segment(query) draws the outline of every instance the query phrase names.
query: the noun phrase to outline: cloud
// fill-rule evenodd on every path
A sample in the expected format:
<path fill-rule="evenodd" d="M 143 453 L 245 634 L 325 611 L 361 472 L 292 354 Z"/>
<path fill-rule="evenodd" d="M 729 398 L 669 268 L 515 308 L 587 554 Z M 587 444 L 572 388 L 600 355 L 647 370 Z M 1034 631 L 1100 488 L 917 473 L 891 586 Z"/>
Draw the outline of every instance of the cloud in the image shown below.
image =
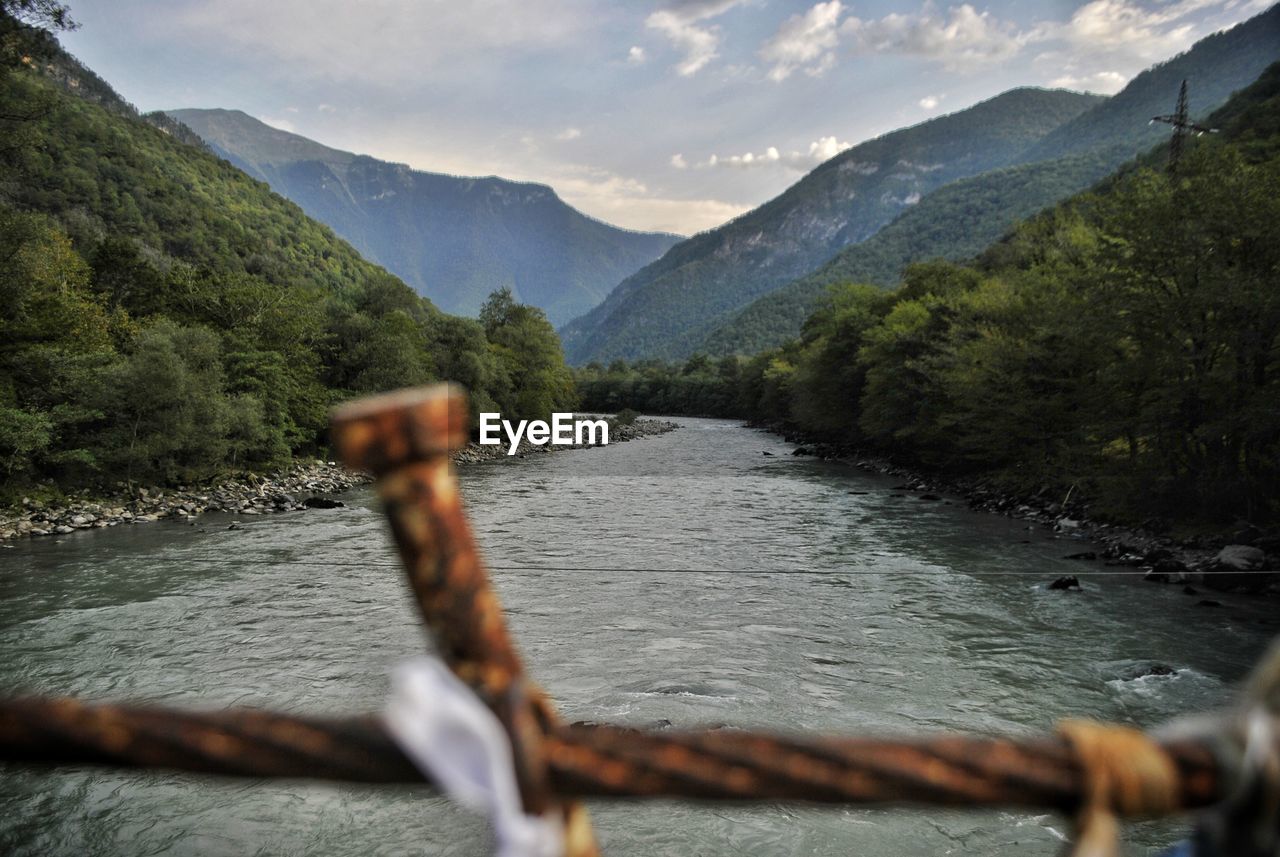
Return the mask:
<path fill-rule="evenodd" d="M 569 141 L 577 139 L 582 136 L 581 130 L 575 127 L 568 127 L 555 135 L 555 139 L 561 141 Z"/>
<path fill-rule="evenodd" d="M 337 82 L 356 80 L 392 86 L 420 81 L 425 72 L 465 76 L 476 67 L 492 67 L 495 57 L 509 63 L 534 53 L 559 51 L 576 42 L 593 19 L 582 10 L 580 0 L 472 0 L 466 3 L 405 3 L 400 0 L 270 0 L 204 0 L 198 3 L 176 3 L 151 23 L 156 36 L 205 44 L 214 41 L 250 55 L 271 57 L 275 68 L 288 70 L 293 75 Z"/>
<path fill-rule="evenodd" d="M 635 65 L 643 64 L 646 60 L 646 52 L 641 46 L 631 46 L 628 52 L 627 59 L 628 64 Z"/>
<path fill-rule="evenodd" d="M 679 50 L 684 53 L 684 59 L 674 67 L 681 76 L 693 76 L 719 55 L 720 33 L 718 27 L 701 25 L 703 21 L 718 16 L 738 4 L 742 0 L 677 0 L 649 15 L 645 22 L 647 27 L 661 32 Z"/>
<path fill-rule="evenodd" d="M 748 211 L 755 206 L 730 203 L 715 199 L 681 199 L 658 196 L 642 198 L 578 198 L 566 194 L 563 198 L 591 215 L 626 228 L 668 232 L 687 236 L 715 228 Z"/>
<path fill-rule="evenodd" d="M 806 151 L 793 150 L 785 154 L 773 145 L 758 153 L 747 152 L 743 154 L 722 156 L 713 153 L 706 160 L 693 165 L 697 168 L 724 168 L 747 169 L 778 166 L 800 171 L 806 171 L 850 148 L 853 144 L 841 141 L 836 136 L 826 136 L 810 143 Z M 670 162 L 680 170 L 692 166 L 680 155 L 675 155 Z"/>
<path fill-rule="evenodd" d="M 677 199 L 655 194 L 641 181 L 592 165 L 564 165 L 561 173 L 553 178 L 554 187 L 563 199 L 591 215 L 629 228 L 673 232 L 685 235 L 715 227 L 752 208 L 712 199 Z"/>
<path fill-rule="evenodd" d="M 1177 23 L 1189 15 L 1206 7 L 1220 5 L 1223 0 L 1187 0 L 1149 10 L 1126 0 L 1094 0 L 1077 9 L 1061 32 L 1063 37 L 1077 47 L 1093 51 L 1100 49 L 1122 50 L 1126 53 L 1147 60 L 1161 59 L 1189 46 L 1195 39 L 1195 26 L 1190 23 Z"/>
<path fill-rule="evenodd" d="M 1113 94 L 1124 87 L 1129 78 L 1117 71 L 1102 71 L 1080 76 L 1066 74 L 1055 79 L 1048 83 L 1050 87 L 1089 91 L 1106 94 Z"/>
<path fill-rule="evenodd" d="M 1151 64 L 1188 48 L 1200 37 L 1217 28 L 1213 21 L 1216 15 L 1239 16 L 1241 9 L 1237 0 L 1180 0 L 1149 6 L 1130 0 L 1091 0 L 1076 8 L 1067 21 L 1040 24 L 1027 35 L 1027 42 L 1045 42 L 1046 50 L 1035 58 L 1035 64 L 1045 69 L 1049 85 L 1111 94 L 1121 89 L 1132 76 Z"/>
<path fill-rule="evenodd" d="M 674 168 L 683 170 L 689 168 L 689 165 L 681 153 L 675 153 L 670 160 L 670 165 Z"/>
<path fill-rule="evenodd" d="M 852 143 L 838 141 L 835 136 L 827 136 L 810 143 L 806 157 L 815 164 L 823 162 L 852 147 Z"/>
<path fill-rule="evenodd" d="M 274 128 L 291 133 L 297 133 L 297 129 L 293 122 L 284 118 L 262 116 L 261 121 L 265 124 Z"/>
<path fill-rule="evenodd" d="M 993 18 L 989 12 L 979 12 L 968 3 L 948 9 L 946 16 L 938 13 L 927 3 L 919 13 L 905 14 L 892 13 L 877 20 L 864 20 L 854 17 L 847 19 L 841 27 L 841 33 L 852 37 L 854 53 L 907 54 L 937 61 L 952 69 L 957 69 L 989 64 L 1008 58 L 1020 50 L 1025 39 L 1013 24 Z"/>
<path fill-rule="evenodd" d="M 945 98 L 945 95 L 927 95 L 918 101 L 918 105 L 923 109 L 927 111 L 931 111 L 937 108 L 942 100 Z"/>
<path fill-rule="evenodd" d="M 774 36 L 761 47 L 759 55 L 762 59 L 773 64 L 768 74 L 770 80 L 781 82 L 799 68 L 812 76 L 820 76 L 835 64 L 834 51 L 838 43 L 838 23 L 844 8 L 840 0 L 831 0 L 816 4 L 803 14 L 794 15 L 785 21 Z"/>

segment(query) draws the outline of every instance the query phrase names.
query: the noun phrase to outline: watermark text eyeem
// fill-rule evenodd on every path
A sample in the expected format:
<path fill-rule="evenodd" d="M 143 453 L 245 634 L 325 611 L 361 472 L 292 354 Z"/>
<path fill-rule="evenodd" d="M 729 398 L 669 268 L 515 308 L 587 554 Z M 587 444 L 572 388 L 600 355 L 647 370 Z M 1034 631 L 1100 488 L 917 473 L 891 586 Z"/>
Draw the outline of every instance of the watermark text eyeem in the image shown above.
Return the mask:
<path fill-rule="evenodd" d="M 522 439 L 535 446 L 551 445 L 607 445 L 609 441 L 609 423 L 603 419 L 575 419 L 573 413 L 554 412 L 550 423 L 539 420 L 521 420 L 517 423 L 501 419 L 501 414 L 481 412 L 480 417 L 480 433 L 479 444 L 484 445 L 499 445 L 503 443 L 502 434 L 506 436 L 508 456 L 515 455 Z"/>

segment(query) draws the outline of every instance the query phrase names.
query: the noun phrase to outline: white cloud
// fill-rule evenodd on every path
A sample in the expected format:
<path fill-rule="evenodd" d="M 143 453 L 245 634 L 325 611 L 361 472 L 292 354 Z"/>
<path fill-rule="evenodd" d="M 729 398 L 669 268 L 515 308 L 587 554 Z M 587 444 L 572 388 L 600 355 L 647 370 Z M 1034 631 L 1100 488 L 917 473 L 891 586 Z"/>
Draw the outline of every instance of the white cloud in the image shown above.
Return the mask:
<path fill-rule="evenodd" d="M 1050 81 L 1049 87 L 1088 91 L 1106 94 L 1113 94 L 1123 88 L 1128 81 L 1128 77 L 1116 71 L 1102 71 L 1082 76 L 1067 74 Z"/>
<path fill-rule="evenodd" d="M 823 162 L 852 147 L 852 143 L 839 141 L 833 136 L 827 136 L 810 143 L 806 157 L 815 164 Z"/>
<path fill-rule="evenodd" d="M 720 15 L 742 0 L 679 0 L 650 14 L 645 22 L 647 27 L 661 32 L 678 49 L 684 54 L 684 59 L 674 67 L 681 76 L 693 76 L 719 55 L 720 33 L 718 27 L 702 25 L 704 21 Z"/>
<path fill-rule="evenodd" d="M 1012 24 L 993 18 L 989 12 L 979 12 L 968 3 L 948 9 L 947 15 L 938 14 L 931 4 L 926 4 L 919 13 L 907 14 L 892 13 L 877 20 L 846 19 L 840 30 L 853 38 L 855 53 L 895 53 L 919 56 L 940 62 L 953 69 L 989 64 L 1010 57 L 1021 49 L 1024 38 Z"/>
<path fill-rule="evenodd" d="M 589 165 L 566 165 L 561 173 L 553 178 L 554 186 L 563 199 L 591 215 L 629 228 L 673 232 L 685 235 L 715 227 L 751 208 L 711 199 L 677 199 L 653 194 L 643 182 Z"/>
<path fill-rule="evenodd" d="M 318 112 L 323 113 L 333 113 L 337 111 L 337 108 L 332 105 L 325 103 L 321 103 L 316 108 Z"/>
<path fill-rule="evenodd" d="M 683 170 L 689 168 L 689 165 L 681 153 L 675 153 L 670 159 L 670 165 L 674 168 Z"/>
<path fill-rule="evenodd" d="M 850 148 L 852 143 L 840 141 L 834 136 L 826 136 L 810 143 L 806 151 L 793 150 L 785 154 L 773 145 L 758 153 L 747 152 L 742 154 L 724 156 L 712 154 L 705 161 L 692 165 L 698 168 L 725 168 L 746 169 L 778 166 L 800 171 L 806 171 Z M 680 154 L 672 158 L 672 165 L 682 169 L 691 166 Z"/>
<path fill-rule="evenodd" d="M 750 210 L 755 206 L 730 203 L 714 199 L 679 199 L 659 196 L 642 198 L 578 197 L 565 194 L 565 199 L 593 216 L 626 228 L 667 232 L 688 235 L 712 229 Z"/>
<path fill-rule="evenodd" d="M 581 130 L 575 127 L 568 127 L 555 135 L 555 139 L 561 141 L 569 141 L 577 139 L 582 136 Z"/>
<path fill-rule="evenodd" d="M 275 117 L 263 116 L 260 120 L 271 127 L 291 133 L 296 133 L 297 129 L 293 122 L 287 119 Z"/>
<path fill-rule="evenodd" d="M 799 68 L 812 76 L 819 76 L 832 67 L 835 61 L 834 51 L 838 43 L 838 23 L 844 8 L 840 0 L 831 0 L 816 4 L 803 14 L 794 15 L 785 21 L 774 36 L 761 47 L 759 55 L 762 59 L 773 64 L 768 74 L 769 79 L 777 82 L 785 79 Z"/>
<path fill-rule="evenodd" d="M 1206 3 L 1185 2 L 1148 10 L 1126 0 L 1094 0 L 1076 9 L 1063 33 L 1069 40 L 1087 47 L 1122 47 L 1145 56 L 1165 56 L 1168 52 L 1186 44 L 1193 27 L 1188 23 L 1167 29 L 1168 24 L 1180 19 Z"/>
<path fill-rule="evenodd" d="M 536 52 L 562 49 L 573 42 L 593 21 L 576 0 L 472 0 L 466 3 L 428 2 L 406 4 L 400 0 L 270 0 L 204 0 L 198 3 L 172 4 L 172 9 L 153 17 L 154 34 L 167 40 L 186 39 L 203 44 L 212 40 L 246 53 L 271 57 L 279 67 L 297 76 L 324 79 L 331 83 L 354 80 L 392 85 L 416 82 L 427 72 L 465 75 L 470 68 L 492 65 L 496 57 L 508 62 Z"/>
<path fill-rule="evenodd" d="M 646 52 L 641 46 L 631 46 L 628 52 L 627 61 L 629 64 L 636 65 L 643 64 L 646 60 Z"/>
<path fill-rule="evenodd" d="M 921 108 L 927 111 L 931 111 L 937 108 L 941 102 L 945 97 L 945 95 L 935 95 L 931 94 L 919 99 L 918 104 Z"/>
<path fill-rule="evenodd" d="M 1047 43 L 1045 52 L 1035 58 L 1035 64 L 1045 70 L 1049 85 L 1107 93 L 1117 92 L 1134 75 L 1153 62 L 1165 59 L 1191 46 L 1199 38 L 1217 27 L 1209 21 L 1215 14 L 1222 13 L 1238 16 L 1240 9 L 1236 0 L 1179 0 L 1148 6 L 1133 0 L 1090 0 L 1077 8 L 1066 22 L 1041 24 L 1028 34 L 1027 40 Z"/>

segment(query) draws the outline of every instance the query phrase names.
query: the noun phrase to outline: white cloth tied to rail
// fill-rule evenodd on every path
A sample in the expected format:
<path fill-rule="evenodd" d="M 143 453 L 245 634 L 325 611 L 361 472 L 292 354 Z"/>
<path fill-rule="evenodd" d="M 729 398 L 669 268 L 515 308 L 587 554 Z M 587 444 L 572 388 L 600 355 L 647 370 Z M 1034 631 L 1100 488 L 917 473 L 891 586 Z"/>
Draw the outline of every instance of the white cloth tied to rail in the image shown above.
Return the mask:
<path fill-rule="evenodd" d="M 511 743 L 498 718 L 440 661 L 424 657 L 405 662 L 392 673 L 392 691 L 383 717 L 392 736 L 410 759 L 457 803 L 488 816 L 493 827 L 498 857 L 560 857 L 563 853 L 563 829 L 558 819 L 525 815 L 515 777 Z"/>

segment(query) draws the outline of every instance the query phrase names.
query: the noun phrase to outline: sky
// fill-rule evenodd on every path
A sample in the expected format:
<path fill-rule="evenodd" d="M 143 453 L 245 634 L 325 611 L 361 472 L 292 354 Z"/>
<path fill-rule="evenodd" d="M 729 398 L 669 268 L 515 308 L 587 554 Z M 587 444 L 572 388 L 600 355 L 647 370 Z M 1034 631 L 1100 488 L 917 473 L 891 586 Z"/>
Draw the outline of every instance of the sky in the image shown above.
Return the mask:
<path fill-rule="evenodd" d="M 189 107 L 240 109 L 271 124 L 332 146 L 434 172 L 501 177 L 549 184 L 568 202 L 591 216 L 629 228 L 690 234 L 713 227 L 779 194 L 817 164 L 855 143 L 961 109 L 1017 86 L 1059 87 L 1113 94 L 1142 69 L 1186 49 L 1199 38 L 1258 14 L 1274 0 L 997 0 L 971 3 L 748 0 L 182 0 L 66 0 L 81 28 L 62 37 L 66 47 L 143 111 Z"/>

